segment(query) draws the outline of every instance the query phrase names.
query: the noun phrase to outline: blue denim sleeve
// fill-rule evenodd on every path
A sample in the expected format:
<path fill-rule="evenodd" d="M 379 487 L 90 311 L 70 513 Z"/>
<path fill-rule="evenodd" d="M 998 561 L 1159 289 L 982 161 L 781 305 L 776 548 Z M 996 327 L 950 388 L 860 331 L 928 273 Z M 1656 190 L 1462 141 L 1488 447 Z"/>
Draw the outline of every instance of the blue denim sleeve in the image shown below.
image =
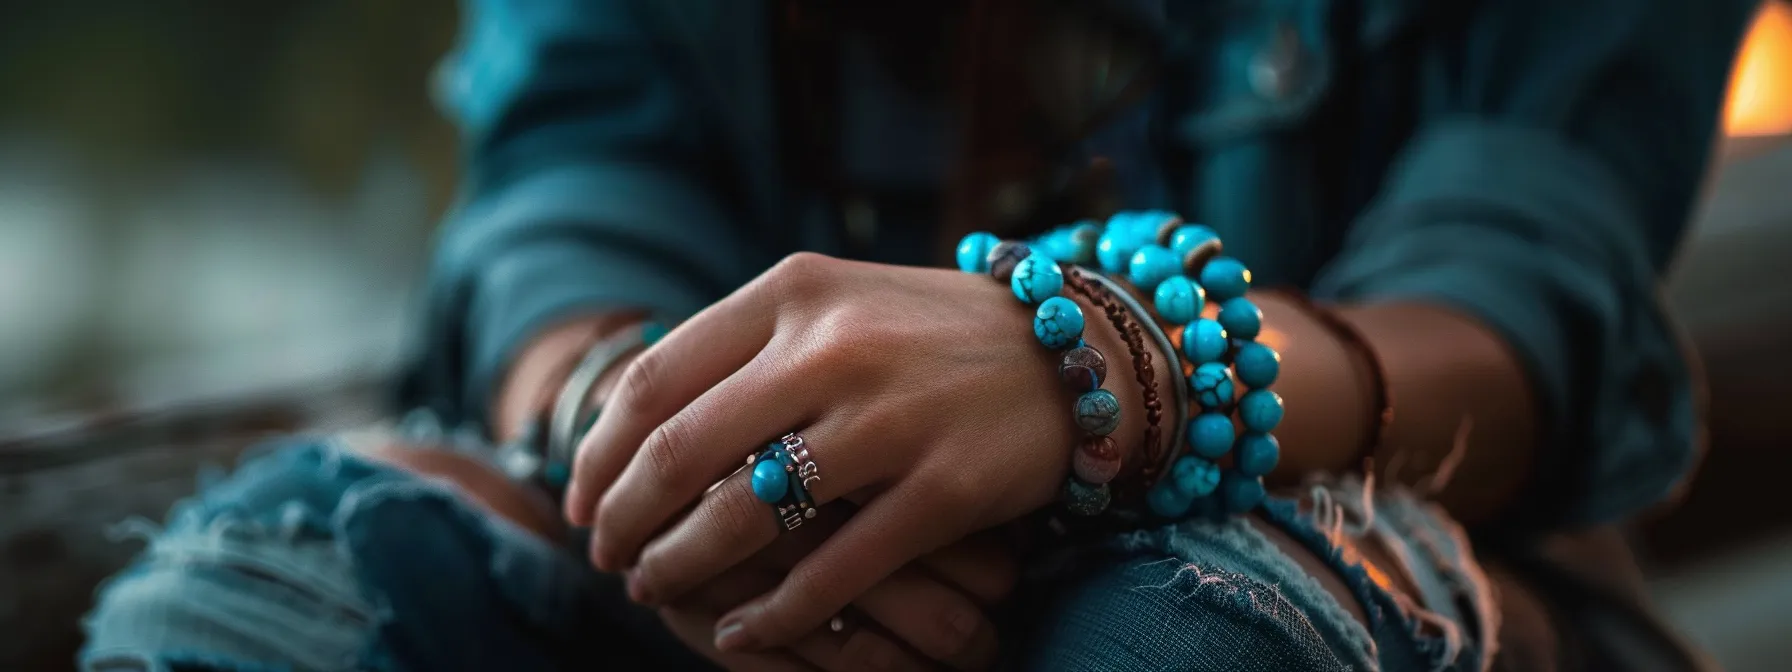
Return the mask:
<path fill-rule="evenodd" d="M 1484 3 L 1463 33 L 1440 40 L 1424 65 L 1428 120 L 1410 141 L 1377 201 L 1354 227 L 1344 253 L 1316 282 L 1315 295 L 1351 301 L 1422 300 L 1450 306 L 1476 317 L 1505 338 L 1528 369 L 1546 432 L 1533 485 L 1508 522 L 1524 529 L 1600 523 L 1630 514 L 1667 496 L 1697 459 L 1700 435 L 1699 392 L 1689 360 L 1660 302 L 1658 286 L 1684 228 L 1710 152 L 1731 59 L 1754 2 L 1669 0 L 1570 3 L 1522 1 Z"/>
<path fill-rule="evenodd" d="M 693 79 L 649 22 L 635 15 L 643 4 L 619 0 L 464 0 L 461 41 L 437 74 L 439 100 L 460 129 L 467 154 L 462 198 L 441 233 L 428 289 L 424 355 L 403 388 L 404 403 L 431 407 L 453 421 L 480 421 L 497 378 L 518 345 L 545 325 L 578 312 L 641 308 L 668 318 L 682 317 L 719 298 L 764 266 L 730 206 L 713 186 L 712 123 L 694 93 Z"/>

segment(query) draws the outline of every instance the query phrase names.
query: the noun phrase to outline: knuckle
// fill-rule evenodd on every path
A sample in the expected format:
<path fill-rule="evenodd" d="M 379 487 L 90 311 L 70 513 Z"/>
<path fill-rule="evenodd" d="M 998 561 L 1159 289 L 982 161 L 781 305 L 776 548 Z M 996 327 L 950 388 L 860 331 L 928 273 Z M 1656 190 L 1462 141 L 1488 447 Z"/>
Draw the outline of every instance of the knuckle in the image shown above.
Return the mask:
<path fill-rule="evenodd" d="M 706 515 L 710 518 L 709 526 L 735 538 L 739 542 L 751 541 L 755 535 L 751 532 L 765 525 L 766 506 L 750 492 L 750 486 L 739 488 L 720 488 L 726 492 L 719 492 L 710 499 L 712 505 Z"/>
<path fill-rule="evenodd" d="M 785 257 L 770 269 L 763 277 L 777 295 L 787 299 L 801 298 L 811 295 L 825 284 L 839 261 L 830 257 L 812 252 L 797 252 Z"/>
<path fill-rule="evenodd" d="M 629 363 L 618 380 L 616 388 L 609 403 L 609 412 L 635 415 L 649 411 L 666 379 L 667 368 L 664 356 L 650 351 L 642 354 Z"/>
<path fill-rule="evenodd" d="M 936 659 L 947 660 L 959 658 L 970 652 L 983 625 L 983 616 L 958 604 L 935 609 L 930 621 L 929 642 L 916 644 L 928 647 L 927 655 Z"/>
<path fill-rule="evenodd" d="M 839 652 L 839 657 L 844 669 L 851 669 L 883 671 L 900 669 L 903 654 L 894 643 L 871 631 L 861 628 L 849 635 L 841 645 Z"/>
<path fill-rule="evenodd" d="M 691 436 L 692 424 L 680 414 L 669 419 L 651 432 L 641 448 L 643 458 L 652 487 L 656 488 L 682 484 L 689 475 L 693 443 Z"/>

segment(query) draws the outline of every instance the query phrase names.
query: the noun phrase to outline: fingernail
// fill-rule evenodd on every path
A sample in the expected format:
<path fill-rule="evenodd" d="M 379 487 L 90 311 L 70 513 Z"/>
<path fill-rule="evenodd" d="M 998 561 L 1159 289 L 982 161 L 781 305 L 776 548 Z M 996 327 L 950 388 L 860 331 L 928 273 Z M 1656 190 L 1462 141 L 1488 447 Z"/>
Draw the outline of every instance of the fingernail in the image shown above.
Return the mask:
<path fill-rule="evenodd" d="M 733 621 L 719 626 L 715 636 L 714 644 L 717 649 L 723 651 L 742 651 L 753 646 L 753 640 L 746 632 L 742 623 L 738 621 Z"/>

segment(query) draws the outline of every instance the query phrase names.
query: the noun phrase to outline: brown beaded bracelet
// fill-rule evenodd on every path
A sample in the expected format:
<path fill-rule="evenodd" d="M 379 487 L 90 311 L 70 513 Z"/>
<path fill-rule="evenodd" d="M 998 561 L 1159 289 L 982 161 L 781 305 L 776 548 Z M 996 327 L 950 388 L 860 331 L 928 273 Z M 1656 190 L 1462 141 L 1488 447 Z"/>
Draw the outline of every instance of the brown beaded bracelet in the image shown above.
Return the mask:
<path fill-rule="evenodd" d="M 1334 335 L 1348 349 L 1353 353 L 1367 372 L 1372 386 L 1373 417 L 1369 431 L 1358 453 L 1360 460 L 1365 461 L 1376 457 L 1387 429 L 1392 423 L 1394 414 L 1393 397 L 1381 358 L 1356 326 L 1338 316 L 1332 309 L 1318 304 L 1302 293 L 1284 290 L 1282 293 Z"/>
<path fill-rule="evenodd" d="M 1109 321 L 1121 335 L 1126 344 L 1134 365 L 1136 379 L 1141 386 L 1147 423 L 1143 445 L 1144 466 L 1140 472 L 1147 482 L 1154 480 L 1163 450 L 1162 429 L 1163 406 L 1156 382 L 1156 375 L 1150 350 L 1145 345 L 1141 327 L 1133 318 L 1129 310 L 1105 287 L 1087 281 L 1079 272 L 1065 273 L 1065 284 L 1067 288 L 1089 300 L 1091 304 L 1101 309 Z"/>

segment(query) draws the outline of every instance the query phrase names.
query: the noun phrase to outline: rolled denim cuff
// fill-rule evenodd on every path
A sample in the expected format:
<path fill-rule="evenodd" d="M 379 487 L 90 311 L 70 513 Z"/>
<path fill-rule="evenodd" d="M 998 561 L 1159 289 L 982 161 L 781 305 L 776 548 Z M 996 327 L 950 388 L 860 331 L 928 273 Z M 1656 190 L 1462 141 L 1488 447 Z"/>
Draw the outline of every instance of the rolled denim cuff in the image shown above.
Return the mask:
<path fill-rule="evenodd" d="M 1315 296 L 1348 302 L 1427 301 L 1464 311 L 1498 333 L 1516 352 L 1535 391 L 1544 430 L 1536 477 L 1512 520 L 1530 526 L 1589 525 L 1616 519 L 1662 499 L 1689 470 L 1696 455 L 1696 396 L 1688 365 L 1661 305 L 1643 223 L 1624 190 L 1600 162 L 1548 132 L 1479 121 L 1445 123 L 1418 140 L 1390 182 L 1391 187 L 1354 233 L 1347 250 L 1316 282 Z"/>
<path fill-rule="evenodd" d="M 762 256 L 739 244 L 712 200 L 673 175 L 643 167 L 570 166 L 545 172 L 464 208 L 445 232 L 432 289 L 433 332 L 458 334 L 458 339 L 434 341 L 423 366 L 465 374 L 434 377 L 435 394 L 452 394 L 457 408 L 447 414 L 456 422 L 480 422 L 503 372 L 522 346 L 539 331 L 574 315 L 619 310 L 641 310 L 668 321 L 683 319 L 750 278 L 763 266 Z"/>

